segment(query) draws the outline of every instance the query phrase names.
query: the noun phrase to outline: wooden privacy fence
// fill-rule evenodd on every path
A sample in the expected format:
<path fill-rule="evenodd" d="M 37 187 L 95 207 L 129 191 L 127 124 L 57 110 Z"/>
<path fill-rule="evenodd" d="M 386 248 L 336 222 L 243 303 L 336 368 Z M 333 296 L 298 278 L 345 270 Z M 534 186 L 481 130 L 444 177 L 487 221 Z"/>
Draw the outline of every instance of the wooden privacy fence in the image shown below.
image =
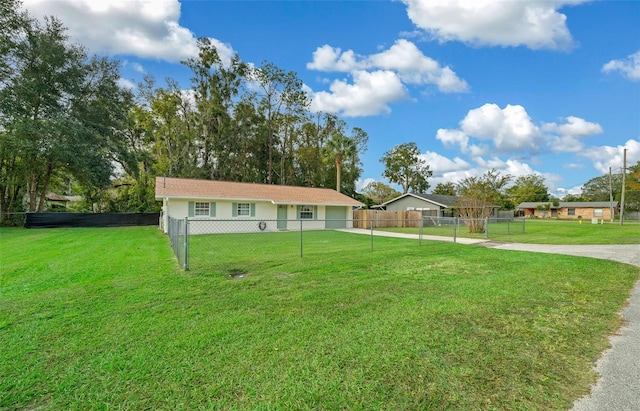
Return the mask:
<path fill-rule="evenodd" d="M 418 228 L 420 225 L 420 221 L 422 218 L 422 211 L 395 211 L 373 210 L 354 210 L 353 224 L 354 228 L 361 228 L 366 229 L 392 227 L 413 227 Z"/>

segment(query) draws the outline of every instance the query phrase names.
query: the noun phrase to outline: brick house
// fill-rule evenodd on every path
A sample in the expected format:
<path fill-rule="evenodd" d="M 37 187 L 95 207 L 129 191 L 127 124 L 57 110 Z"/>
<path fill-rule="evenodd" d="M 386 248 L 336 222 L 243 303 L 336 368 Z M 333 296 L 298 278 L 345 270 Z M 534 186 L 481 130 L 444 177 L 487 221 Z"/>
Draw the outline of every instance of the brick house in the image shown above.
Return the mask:
<path fill-rule="evenodd" d="M 613 207 L 614 218 L 618 211 L 619 207 L 618 202 L 611 203 L 607 201 L 605 202 L 560 202 L 557 207 L 550 202 L 523 202 L 515 208 L 526 217 L 534 216 L 541 218 L 578 219 L 578 218 L 587 219 L 591 219 L 595 218 L 605 220 L 611 219 L 611 208 Z M 549 206 L 548 210 L 545 206 Z"/>

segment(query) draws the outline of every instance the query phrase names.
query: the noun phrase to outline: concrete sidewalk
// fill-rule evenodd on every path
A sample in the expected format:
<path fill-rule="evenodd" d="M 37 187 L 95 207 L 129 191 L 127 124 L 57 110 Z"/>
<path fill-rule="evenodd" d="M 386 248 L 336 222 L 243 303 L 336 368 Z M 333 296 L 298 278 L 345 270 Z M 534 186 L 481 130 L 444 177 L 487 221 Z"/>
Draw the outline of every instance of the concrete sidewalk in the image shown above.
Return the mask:
<path fill-rule="evenodd" d="M 624 325 L 610 338 L 611 348 L 605 351 L 597 362 L 595 369 L 601 376 L 592 387 L 590 394 L 574 402 L 572 411 L 640 411 L 640 281 L 635 284 L 627 304 L 621 314 Z M 610 260 L 640 267 L 640 245 L 551 245 L 495 242 L 479 239 L 457 238 L 456 242 L 462 244 L 475 244 L 503 250 L 511 250 L 579 256 Z M 380 236 L 418 239 L 418 235 L 375 231 L 373 235 Z M 454 242 L 452 237 L 422 236 L 426 240 Z M 371 230 L 351 229 L 343 231 L 371 235 Z"/>

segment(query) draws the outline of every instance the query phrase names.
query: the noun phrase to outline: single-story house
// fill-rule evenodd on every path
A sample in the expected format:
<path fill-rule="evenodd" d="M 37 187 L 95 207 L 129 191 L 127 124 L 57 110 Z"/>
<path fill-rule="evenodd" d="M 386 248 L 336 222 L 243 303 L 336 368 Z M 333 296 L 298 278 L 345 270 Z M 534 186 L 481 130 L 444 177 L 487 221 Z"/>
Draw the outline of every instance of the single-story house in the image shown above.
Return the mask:
<path fill-rule="evenodd" d="M 534 216 L 542 218 L 585 219 L 590 219 L 594 218 L 606 220 L 612 218 L 611 213 L 611 206 L 613 209 L 614 217 L 618 210 L 618 202 L 612 202 L 605 201 L 603 202 L 561 202 L 556 206 L 551 202 L 524 202 L 515 207 L 526 217 Z"/>
<path fill-rule="evenodd" d="M 72 203 L 80 201 L 83 198 L 80 196 L 72 196 L 60 195 L 56 193 L 50 192 L 45 193 L 46 209 L 49 210 L 56 210 L 65 209 L 69 207 Z"/>
<path fill-rule="evenodd" d="M 376 207 L 390 211 L 422 211 L 423 216 L 440 217 L 452 217 L 454 212 L 455 207 L 458 197 L 447 195 L 407 193 L 390 200 Z"/>
<path fill-rule="evenodd" d="M 458 197 L 450 195 L 428 194 L 421 194 L 407 193 L 390 200 L 376 207 L 390 211 L 421 211 L 424 217 L 451 217 L 458 216 L 457 210 L 458 206 Z M 492 210 L 492 216 L 497 216 L 498 206 L 491 206 Z"/>
<path fill-rule="evenodd" d="M 200 224 L 201 229 L 195 229 L 198 225 L 194 223 L 192 233 L 229 231 L 271 231 L 294 229 L 300 229 L 300 221 L 304 221 L 304 229 L 352 228 L 353 208 L 363 204 L 352 198 L 331 189 L 207 180 L 156 177 L 155 199 L 162 202 L 161 226 L 167 232 L 169 218 L 196 220 L 231 220 L 223 227 L 213 224 Z M 250 222 L 234 224 L 232 230 L 230 224 L 234 220 L 242 220 Z"/>

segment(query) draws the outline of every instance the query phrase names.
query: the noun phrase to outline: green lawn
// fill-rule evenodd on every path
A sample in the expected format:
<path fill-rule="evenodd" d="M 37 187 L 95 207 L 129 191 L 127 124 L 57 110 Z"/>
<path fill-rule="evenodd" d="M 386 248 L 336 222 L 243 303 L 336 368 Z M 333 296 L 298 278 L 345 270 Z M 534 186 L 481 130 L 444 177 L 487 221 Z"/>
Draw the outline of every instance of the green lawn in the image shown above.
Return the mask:
<path fill-rule="evenodd" d="M 298 241 L 294 233 L 242 235 L 192 237 L 191 271 L 180 272 L 165 237 L 154 228 L 107 229 L 0 229 L 0 409 L 207 409 L 270 410 L 315 409 L 569 409 L 573 400 L 585 394 L 594 380 L 593 361 L 607 346 L 607 336 L 620 326 L 618 313 L 640 273 L 636 267 L 578 257 L 505 251 L 473 246 L 376 237 L 374 251 L 369 251 L 370 237 L 336 232 L 304 233 L 310 245 L 302 258 L 295 252 L 282 252 L 282 245 Z M 243 279 L 230 278 L 230 274 L 244 273 Z"/>
<path fill-rule="evenodd" d="M 490 223 L 489 228 L 489 240 L 498 241 L 543 244 L 640 244 L 640 224 L 636 222 L 631 222 L 621 226 L 617 223 L 593 224 L 586 220 L 581 224 L 577 221 L 565 221 L 526 219 L 523 226 L 522 220 L 512 222 Z M 453 237 L 453 225 L 435 227 L 423 227 L 423 235 L 432 235 Z M 457 230 L 457 237 L 485 238 L 485 233 L 469 233 L 465 226 L 459 226 Z M 420 233 L 418 228 L 382 228 L 377 230 L 416 234 Z"/>

